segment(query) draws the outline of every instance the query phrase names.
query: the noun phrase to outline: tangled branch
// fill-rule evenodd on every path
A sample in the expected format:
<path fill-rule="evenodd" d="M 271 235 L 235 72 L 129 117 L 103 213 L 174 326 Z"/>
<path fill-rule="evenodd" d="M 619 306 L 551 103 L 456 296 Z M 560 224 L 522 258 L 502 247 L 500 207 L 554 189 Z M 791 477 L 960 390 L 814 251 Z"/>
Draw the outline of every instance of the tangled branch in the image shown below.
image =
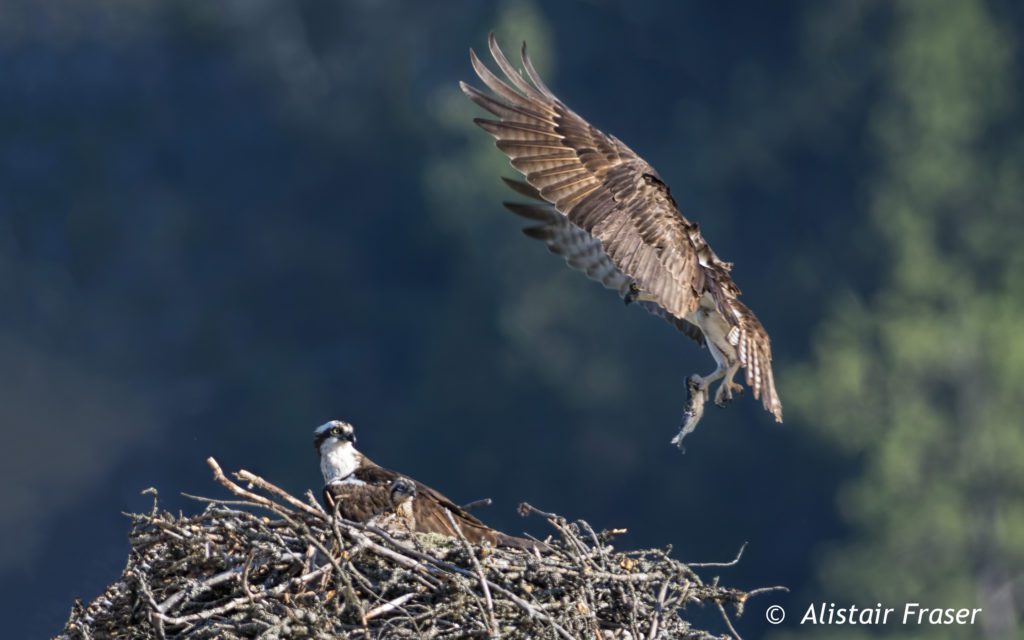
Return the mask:
<path fill-rule="evenodd" d="M 201 514 L 177 517 L 154 506 L 148 514 L 132 514 L 131 553 L 123 576 L 88 606 L 77 602 L 59 639 L 87 639 L 103 637 L 181 639 L 220 638 L 505 638 L 680 638 L 705 640 L 720 637 L 693 627 L 681 614 L 688 606 L 709 604 L 722 612 L 728 631 L 737 638 L 725 606 L 739 613 L 749 596 L 767 591 L 745 592 L 702 581 L 692 567 L 670 558 L 666 550 L 615 551 L 610 542 L 616 532 L 596 532 L 584 521 L 569 522 L 558 516 L 521 504 L 521 513 L 543 517 L 554 530 L 544 552 L 479 547 L 463 539 L 385 529 L 330 517 L 308 491 L 303 501 L 244 469 L 229 479 L 212 458 L 207 460 L 216 478 L 236 499 L 193 498 L 207 503 Z"/>

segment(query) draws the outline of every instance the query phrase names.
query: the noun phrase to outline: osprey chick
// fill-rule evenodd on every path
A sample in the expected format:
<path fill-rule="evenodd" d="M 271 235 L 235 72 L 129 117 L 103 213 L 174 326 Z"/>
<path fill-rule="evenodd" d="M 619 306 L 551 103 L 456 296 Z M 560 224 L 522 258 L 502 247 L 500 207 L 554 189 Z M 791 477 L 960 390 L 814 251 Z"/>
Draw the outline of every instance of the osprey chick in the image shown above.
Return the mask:
<path fill-rule="evenodd" d="M 715 395 L 716 405 L 723 406 L 743 387 L 732 380 L 740 367 L 745 368 L 745 382 L 777 422 L 782 422 L 782 407 L 774 385 L 769 336 L 752 311 L 737 299 L 741 292 L 729 275 L 732 265 L 719 259 L 700 234 L 698 226 L 683 216 L 657 171 L 615 137 L 599 131 L 562 103 L 543 83 L 529 59 L 524 42 L 521 55 L 525 76 L 513 67 L 499 47 L 492 32 L 489 37 L 489 50 L 506 79 L 496 76 L 470 51 L 472 67 L 494 95 L 489 95 L 463 82 L 459 87 L 474 102 L 498 118 L 473 121 L 496 138 L 496 146 L 510 158 L 511 164 L 527 181 L 505 180 L 514 191 L 535 201 L 529 204 L 505 203 L 512 212 L 539 223 L 523 230 L 528 236 L 544 241 L 551 252 L 564 257 L 569 265 L 617 292 L 627 304 L 637 302 L 651 313 L 665 319 L 711 352 L 717 368 L 707 376 L 693 375 L 688 379 L 688 402 L 684 423 L 672 442 L 682 448 L 682 439 L 698 425 L 711 383 L 721 380 Z"/>
<path fill-rule="evenodd" d="M 393 522 L 411 531 L 458 537 L 447 516 L 449 512 L 463 535 L 468 541 L 478 544 L 486 542 L 494 546 L 530 549 L 541 548 L 539 544 L 531 540 L 507 535 L 490 528 L 437 491 L 401 474 L 378 466 L 353 447 L 356 440 L 353 426 L 345 421 L 332 420 L 314 430 L 314 446 L 320 454 L 320 466 L 324 479 L 323 500 L 328 509 L 347 519 L 362 523 Z"/>

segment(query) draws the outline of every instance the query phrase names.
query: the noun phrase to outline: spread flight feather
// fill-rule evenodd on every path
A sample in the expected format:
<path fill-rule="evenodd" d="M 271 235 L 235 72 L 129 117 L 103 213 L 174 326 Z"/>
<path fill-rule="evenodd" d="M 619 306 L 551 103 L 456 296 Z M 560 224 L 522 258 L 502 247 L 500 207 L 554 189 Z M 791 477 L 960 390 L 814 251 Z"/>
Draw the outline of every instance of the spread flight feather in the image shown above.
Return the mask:
<path fill-rule="evenodd" d="M 619 293 L 627 302 L 634 296 L 646 310 L 665 319 L 704 346 L 712 339 L 712 352 L 720 368 L 709 378 L 696 377 L 702 383 L 724 377 L 725 399 L 731 398 L 733 365 L 745 368 L 745 383 L 779 423 L 782 419 L 781 404 L 775 388 L 769 336 L 752 311 L 739 300 L 740 290 L 730 277 L 731 264 L 720 260 L 700 234 L 699 228 L 680 212 L 666 185 L 652 167 L 615 137 L 599 131 L 566 106 L 543 84 L 523 46 L 521 58 L 525 76 L 509 62 L 491 33 L 488 47 L 505 79 L 493 74 L 471 50 L 470 57 L 475 72 L 494 95 L 489 95 L 465 83 L 459 83 L 466 96 L 497 118 L 473 120 L 490 135 L 527 182 L 505 180 L 516 192 L 536 201 L 529 204 L 506 203 L 509 210 L 538 223 L 524 230 L 528 236 L 543 240 L 552 252 L 564 256 L 568 264 Z M 723 321 L 723 331 L 714 331 L 714 323 Z"/>

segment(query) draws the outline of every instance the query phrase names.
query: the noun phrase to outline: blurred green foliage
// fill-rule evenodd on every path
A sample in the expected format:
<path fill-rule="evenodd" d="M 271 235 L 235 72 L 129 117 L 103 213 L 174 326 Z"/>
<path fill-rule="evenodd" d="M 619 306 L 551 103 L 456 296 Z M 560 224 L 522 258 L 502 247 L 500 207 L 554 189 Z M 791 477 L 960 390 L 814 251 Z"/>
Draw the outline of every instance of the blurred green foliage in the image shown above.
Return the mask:
<path fill-rule="evenodd" d="M 881 271 L 877 287 L 867 295 L 841 294 L 816 333 L 813 361 L 785 377 L 785 394 L 803 424 L 857 457 L 861 470 L 838 495 L 841 512 L 855 527 L 848 543 L 836 545 L 822 557 L 818 599 L 893 606 L 912 601 L 935 607 L 983 607 L 980 626 L 973 628 L 893 628 L 897 637 L 960 638 L 1011 638 L 1022 633 L 1024 557 L 1024 387 L 1024 262 L 1020 248 L 1024 245 L 1024 143 L 1019 116 L 1019 73 L 1015 36 L 984 1 L 937 4 L 920 1 L 895 3 L 878 96 L 868 114 L 869 141 L 876 160 L 863 185 Z"/>

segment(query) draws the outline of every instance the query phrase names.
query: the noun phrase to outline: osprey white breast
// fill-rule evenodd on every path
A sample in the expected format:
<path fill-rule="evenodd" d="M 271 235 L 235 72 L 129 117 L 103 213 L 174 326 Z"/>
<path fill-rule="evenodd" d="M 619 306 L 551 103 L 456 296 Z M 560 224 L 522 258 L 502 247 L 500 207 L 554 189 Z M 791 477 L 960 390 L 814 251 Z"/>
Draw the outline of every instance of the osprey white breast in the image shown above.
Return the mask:
<path fill-rule="evenodd" d="M 330 483 L 344 480 L 354 472 L 359 464 L 358 453 L 350 442 L 344 442 L 333 438 L 329 438 L 321 444 L 321 470 L 326 483 Z"/>

